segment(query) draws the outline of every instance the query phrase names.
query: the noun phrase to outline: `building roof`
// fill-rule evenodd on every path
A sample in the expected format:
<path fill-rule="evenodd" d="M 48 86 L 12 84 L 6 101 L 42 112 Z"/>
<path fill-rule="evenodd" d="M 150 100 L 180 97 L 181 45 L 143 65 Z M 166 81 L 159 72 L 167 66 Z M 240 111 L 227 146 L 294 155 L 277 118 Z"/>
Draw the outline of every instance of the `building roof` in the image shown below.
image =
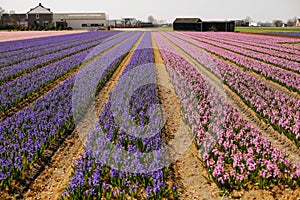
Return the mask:
<path fill-rule="evenodd" d="M 26 13 L 29 14 L 52 14 L 52 13 L 49 8 L 46 8 L 43 6 L 42 5 L 40 2 L 39 5 L 34 8 L 30 9 L 30 11 Z"/>
<path fill-rule="evenodd" d="M 101 20 L 106 20 L 106 16 L 105 13 L 54 13 L 53 15 L 53 19 L 56 20 L 62 20 L 60 19 L 69 20 L 74 20 L 79 19 L 92 20 L 96 19 Z"/>
<path fill-rule="evenodd" d="M 204 23 L 233 23 L 236 21 L 204 21 Z"/>
<path fill-rule="evenodd" d="M 199 18 L 176 18 L 174 22 L 175 23 L 196 23 L 201 22 L 203 21 Z"/>

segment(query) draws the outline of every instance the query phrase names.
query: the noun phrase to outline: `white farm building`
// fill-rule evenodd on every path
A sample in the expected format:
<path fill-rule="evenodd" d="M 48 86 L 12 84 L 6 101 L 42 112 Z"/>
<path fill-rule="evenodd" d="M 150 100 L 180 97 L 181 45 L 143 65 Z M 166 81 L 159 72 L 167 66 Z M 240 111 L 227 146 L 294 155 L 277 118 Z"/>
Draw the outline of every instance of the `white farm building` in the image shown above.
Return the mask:
<path fill-rule="evenodd" d="M 8 26 L 14 23 L 21 25 L 25 27 L 35 27 L 43 29 L 51 25 L 58 29 L 62 29 L 71 28 L 76 30 L 81 29 L 94 30 L 98 29 L 102 29 L 105 25 L 106 21 L 106 14 L 101 12 L 97 13 L 53 13 L 50 9 L 45 7 L 40 3 L 37 6 L 31 9 L 25 14 L 8 14 L 0 15 L 0 26 Z"/>
<path fill-rule="evenodd" d="M 300 17 L 298 20 L 297 18 L 296 26 L 299 27 L 300 27 Z"/>
<path fill-rule="evenodd" d="M 67 27 L 71 27 L 71 28 L 76 30 L 85 29 L 98 29 L 104 27 L 106 22 L 106 18 L 105 13 L 57 13 L 59 14 L 54 13 L 53 16 L 53 22 L 55 26 L 56 27 L 60 26 Z"/>

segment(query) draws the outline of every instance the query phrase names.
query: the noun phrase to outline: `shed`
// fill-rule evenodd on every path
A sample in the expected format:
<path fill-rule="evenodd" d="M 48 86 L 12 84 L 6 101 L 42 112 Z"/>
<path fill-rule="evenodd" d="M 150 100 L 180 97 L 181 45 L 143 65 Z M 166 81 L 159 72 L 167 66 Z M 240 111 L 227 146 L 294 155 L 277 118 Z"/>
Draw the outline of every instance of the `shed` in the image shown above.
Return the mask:
<path fill-rule="evenodd" d="M 235 28 L 235 22 L 233 21 L 203 21 L 199 18 L 177 18 L 173 23 L 173 29 L 177 31 L 216 31 L 229 32 L 233 32 Z"/>
<path fill-rule="evenodd" d="M 202 31 L 209 31 L 226 32 L 234 32 L 235 28 L 235 22 L 233 21 L 204 21 L 202 27 Z"/>
<path fill-rule="evenodd" d="M 199 18 L 176 18 L 174 22 L 173 23 L 173 28 L 174 30 L 183 31 L 201 31 L 202 20 Z"/>

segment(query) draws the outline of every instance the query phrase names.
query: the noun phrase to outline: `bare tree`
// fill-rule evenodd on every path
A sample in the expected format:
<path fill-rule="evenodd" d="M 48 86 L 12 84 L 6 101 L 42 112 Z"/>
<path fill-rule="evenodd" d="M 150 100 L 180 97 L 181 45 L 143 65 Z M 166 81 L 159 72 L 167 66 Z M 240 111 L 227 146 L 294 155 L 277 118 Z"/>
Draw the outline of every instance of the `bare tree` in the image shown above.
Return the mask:
<path fill-rule="evenodd" d="M 249 26 L 250 22 L 252 21 L 251 17 L 247 16 L 245 19 L 237 20 L 235 21 L 235 25 L 238 26 Z"/>
<path fill-rule="evenodd" d="M 5 10 L 1 7 L 0 8 L 0 17 L 4 12 L 5 14 Z"/>
<path fill-rule="evenodd" d="M 9 11 L 10 16 L 11 14 L 15 14 L 15 12 L 16 11 L 13 10 Z"/>
<path fill-rule="evenodd" d="M 284 23 L 283 22 L 282 20 L 273 20 L 273 24 L 277 27 L 282 27 Z"/>
<path fill-rule="evenodd" d="M 289 19 L 287 22 L 287 26 L 293 27 L 291 26 L 296 26 L 297 21 L 297 17 L 292 18 L 294 19 Z"/>
<path fill-rule="evenodd" d="M 151 15 L 149 16 L 148 17 L 148 22 L 153 23 L 155 22 L 155 18 Z"/>
<path fill-rule="evenodd" d="M 168 22 L 165 20 L 158 20 L 158 24 L 162 25 L 160 24 L 166 24 Z"/>
<path fill-rule="evenodd" d="M 248 16 L 244 19 L 245 22 L 249 24 L 252 20 L 252 18 Z"/>

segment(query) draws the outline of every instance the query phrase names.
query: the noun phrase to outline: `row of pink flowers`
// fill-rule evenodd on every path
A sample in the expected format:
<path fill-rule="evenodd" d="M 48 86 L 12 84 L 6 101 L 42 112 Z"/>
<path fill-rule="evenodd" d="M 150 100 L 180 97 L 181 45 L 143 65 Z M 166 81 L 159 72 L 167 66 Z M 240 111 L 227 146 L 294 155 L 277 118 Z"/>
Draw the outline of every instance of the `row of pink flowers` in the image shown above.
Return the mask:
<path fill-rule="evenodd" d="M 275 50 L 292 54 L 295 54 L 300 55 L 300 50 L 298 46 L 296 45 L 289 45 L 295 43 L 299 43 L 300 40 L 297 38 L 286 38 L 270 36 L 262 35 L 245 34 L 229 33 L 200 33 L 203 35 L 208 35 L 214 37 L 218 37 L 232 40 L 233 41 L 239 42 L 247 44 L 261 47 L 273 50 Z"/>
<path fill-rule="evenodd" d="M 278 131 L 285 134 L 299 146 L 300 144 L 300 113 L 299 109 L 300 105 L 300 100 L 290 96 L 275 88 L 267 84 L 263 81 L 244 71 L 240 68 L 197 48 L 197 47 L 181 40 L 169 33 L 164 33 L 169 39 L 193 57 L 209 70 L 220 78 L 227 85 L 240 96 L 249 107 L 256 111 L 259 116 L 269 124 L 270 124 Z"/>
<path fill-rule="evenodd" d="M 282 51 L 271 49 L 267 47 L 262 47 L 252 42 L 246 42 L 238 40 L 235 40 L 228 38 L 226 34 L 223 35 L 222 33 L 209 35 L 204 33 L 205 34 L 197 33 L 185 33 L 188 35 L 192 35 L 196 36 L 200 38 L 203 38 L 211 40 L 215 42 L 220 42 L 220 43 L 229 45 L 255 51 L 256 52 L 266 54 L 272 57 L 273 56 L 278 57 L 283 59 L 287 59 L 293 61 L 300 62 L 300 55 L 289 53 Z"/>
<path fill-rule="evenodd" d="M 241 55 L 248 58 L 249 61 L 253 60 L 249 58 L 251 58 L 255 59 L 253 63 L 253 64 L 258 65 L 266 65 L 265 63 L 269 63 L 267 64 L 268 68 L 272 67 L 276 69 L 279 67 L 297 72 L 298 74 L 300 71 L 300 63 L 290 60 L 285 59 L 283 55 L 280 57 L 278 57 L 264 53 L 262 53 L 255 51 L 242 47 L 235 46 L 231 44 L 226 44 L 222 42 L 222 40 L 217 41 L 211 39 L 207 39 L 199 34 L 195 33 L 190 33 L 188 36 L 192 38 L 219 48 L 224 49 L 224 52 L 234 52 L 235 57 L 236 56 Z M 257 60 L 263 61 L 262 62 L 257 62 Z M 300 56 L 296 56 L 299 58 L 300 60 Z"/>
<path fill-rule="evenodd" d="M 217 184 L 220 188 L 230 190 L 238 188 L 246 188 L 247 185 L 258 184 L 261 188 L 268 187 L 272 184 L 287 184 L 293 187 L 297 184 L 299 185 L 300 172 L 298 164 L 291 163 L 287 157 L 287 155 L 276 148 L 266 138 L 262 137 L 258 130 L 240 117 L 237 111 L 227 103 L 223 97 L 219 95 L 216 89 L 204 80 L 199 71 L 187 61 L 158 33 L 153 33 L 157 43 L 181 104 L 185 119 L 192 129 L 196 134 L 197 145 L 202 156 L 205 165 L 210 173 L 211 177 Z M 223 118 L 213 118 L 215 112 L 224 114 Z M 191 96 L 190 88 L 198 98 L 196 102 Z M 221 101 L 216 105 L 216 100 Z"/>
<path fill-rule="evenodd" d="M 300 91 L 300 76 L 290 71 L 285 70 L 272 65 L 267 64 L 254 59 L 248 58 L 250 57 L 240 55 L 236 53 L 229 51 L 223 49 L 197 40 L 195 40 L 189 37 L 178 34 L 176 34 L 176 37 L 178 37 L 196 45 L 208 51 L 224 58 L 225 59 L 229 60 L 242 67 L 246 69 L 249 69 L 254 71 L 262 75 L 268 79 L 270 79 L 286 87 L 291 90 L 298 92 Z"/>

